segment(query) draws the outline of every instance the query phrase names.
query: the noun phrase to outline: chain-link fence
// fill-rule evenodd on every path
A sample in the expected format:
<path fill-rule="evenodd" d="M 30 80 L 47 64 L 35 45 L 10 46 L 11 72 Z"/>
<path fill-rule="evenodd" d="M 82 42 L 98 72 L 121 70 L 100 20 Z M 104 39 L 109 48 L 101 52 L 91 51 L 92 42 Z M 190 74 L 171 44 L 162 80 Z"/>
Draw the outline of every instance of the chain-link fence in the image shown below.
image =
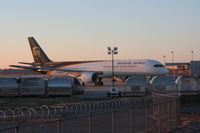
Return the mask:
<path fill-rule="evenodd" d="M 138 133 L 157 133 L 155 132 L 162 133 L 167 132 L 177 127 L 179 123 L 180 102 L 178 97 L 175 95 L 153 94 L 152 96 L 137 98 L 128 97 L 97 101 L 92 101 L 76 103 L 71 103 L 60 105 L 56 105 L 48 106 L 44 105 L 40 107 L 28 108 L 29 107 L 20 108 L 4 109 L 0 110 L 0 132 L 9 133 L 72 133 Z"/>

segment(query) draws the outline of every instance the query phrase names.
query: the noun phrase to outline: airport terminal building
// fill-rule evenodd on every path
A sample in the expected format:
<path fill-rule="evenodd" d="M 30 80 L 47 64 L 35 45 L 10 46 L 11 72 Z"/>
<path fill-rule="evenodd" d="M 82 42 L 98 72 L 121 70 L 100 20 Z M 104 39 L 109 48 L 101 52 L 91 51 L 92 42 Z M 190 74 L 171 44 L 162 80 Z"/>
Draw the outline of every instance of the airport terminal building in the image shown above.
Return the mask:
<path fill-rule="evenodd" d="M 187 62 L 175 63 L 177 62 L 173 63 L 165 63 L 165 67 L 169 69 L 170 70 L 170 74 L 173 75 L 190 75 L 200 78 L 200 61 L 190 61 L 192 62 Z"/>

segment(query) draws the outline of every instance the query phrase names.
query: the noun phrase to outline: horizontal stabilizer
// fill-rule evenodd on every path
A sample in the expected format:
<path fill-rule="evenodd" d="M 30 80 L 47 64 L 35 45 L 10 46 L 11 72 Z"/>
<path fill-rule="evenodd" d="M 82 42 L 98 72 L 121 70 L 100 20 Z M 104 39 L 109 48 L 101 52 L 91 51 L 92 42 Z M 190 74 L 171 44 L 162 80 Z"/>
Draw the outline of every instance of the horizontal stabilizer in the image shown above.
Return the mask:
<path fill-rule="evenodd" d="M 19 64 L 32 65 L 37 65 L 35 63 L 31 63 L 23 62 L 18 62 Z"/>
<path fill-rule="evenodd" d="M 10 67 L 13 67 L 18 68 L 31 70 L 36 71 L 40 71 L 42 70 L 38 67 L 26 66 L 14 65 L 10 65 Z"/>

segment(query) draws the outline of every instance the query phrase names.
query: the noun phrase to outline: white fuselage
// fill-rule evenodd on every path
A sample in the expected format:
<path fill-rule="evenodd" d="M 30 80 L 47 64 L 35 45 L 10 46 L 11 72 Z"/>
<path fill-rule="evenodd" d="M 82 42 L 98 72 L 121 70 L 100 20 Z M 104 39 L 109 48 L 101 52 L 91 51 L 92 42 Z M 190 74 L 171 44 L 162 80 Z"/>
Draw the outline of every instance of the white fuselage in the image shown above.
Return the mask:
<path fill-rule="evenodd" d="M 169 72 L 167 68 L 164 67 L 160 62 L 153 60 L 115 60 L 114 63 L 114 72 L 116 76 L 147 76 L 162 75 L 166 74 Z M 92 62 L 88 63 L 76 64 L 77 65 L 63 66 L 59 68 L 70 70 L 70 69 L 79 71 L 80 70 L 84 71 L 101 72 L 103 76 L 111 76 L 112 74 L 112 63 L 111 59 L 106 61 Z M 51 74 L 54 75 L 61 74 L 61 72 L 57 71 L 52 71 Z M 78 72 L 78 73 L 82 74 L 79 72 Z M 79 76 L 81 75 L 76 75 Z"/>

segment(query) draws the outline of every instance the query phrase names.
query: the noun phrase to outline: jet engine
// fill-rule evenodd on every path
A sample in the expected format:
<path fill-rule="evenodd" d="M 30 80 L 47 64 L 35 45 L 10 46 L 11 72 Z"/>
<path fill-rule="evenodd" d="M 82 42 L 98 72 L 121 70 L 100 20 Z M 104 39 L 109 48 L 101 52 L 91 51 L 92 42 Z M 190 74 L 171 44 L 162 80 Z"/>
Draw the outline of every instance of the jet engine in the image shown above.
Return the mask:
<path fill-rule="evenodd" d="M 88 83 L 92 83 L 97 81 L 98 79 L 98 75 L 95 73 L 89 72 L 85 72 L 81 74 L 80 78 L 83 82 Z"/>

